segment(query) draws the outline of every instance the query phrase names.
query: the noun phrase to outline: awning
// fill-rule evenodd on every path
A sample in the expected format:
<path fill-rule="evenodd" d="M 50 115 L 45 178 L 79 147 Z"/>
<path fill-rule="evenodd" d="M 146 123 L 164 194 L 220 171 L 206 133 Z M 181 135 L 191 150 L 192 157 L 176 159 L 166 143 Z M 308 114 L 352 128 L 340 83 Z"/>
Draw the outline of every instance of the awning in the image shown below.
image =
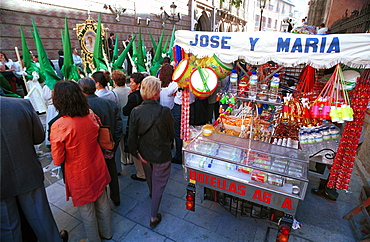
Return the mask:
<path fill-rule="evenodd" d="M 370 68 L 370 34 L 363 33 L 359 34 L 345 34 L 313 35 L 295 34 L 276 32 L 206 32 L 178 30 L 175 35 L 175 44 L 183 48 L 185 52 L 194 54 L 200 58 L 215 55 L 222 61 L 226 63 L 230 63 L 239 59 L 251 64 L 263 64 L 269 61 L 273 61 L 281 65 L 288 66 L 294 66 L 300 64 L 308 64 L 315 68 L 329 68 L 339 63 L 355 68 Z"/>

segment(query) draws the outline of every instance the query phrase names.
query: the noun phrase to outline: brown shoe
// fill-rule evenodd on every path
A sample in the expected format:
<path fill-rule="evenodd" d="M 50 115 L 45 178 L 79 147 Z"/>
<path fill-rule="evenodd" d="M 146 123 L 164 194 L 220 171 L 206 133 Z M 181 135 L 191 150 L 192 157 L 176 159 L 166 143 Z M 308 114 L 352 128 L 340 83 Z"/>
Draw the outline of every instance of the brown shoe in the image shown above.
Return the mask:
<path fill-rule="evenodd" d="M 132 174 L 131 177 L 131 179 L 141 181 L 146 181 L 146 179 L 141 178 L 137 177 L 137 175 L 136 174 Z"/>
<path fill-rule="evenodd" d="M 62 230 L 61 232 L 60 230 L 59 236 L 60 234 L 60 238 L 61 238 L 63 242 L 67 242 L 69 237 L 68 232 L 66 230 Z"/>
<path fill-rule="evenodd" d="M 311 193 L 316 196 L 321 197 L 333 203 L 337 202 L 335 201 L 337 200 L 332 198 L 324 191 L 326 190 L 311 189 Z"/>

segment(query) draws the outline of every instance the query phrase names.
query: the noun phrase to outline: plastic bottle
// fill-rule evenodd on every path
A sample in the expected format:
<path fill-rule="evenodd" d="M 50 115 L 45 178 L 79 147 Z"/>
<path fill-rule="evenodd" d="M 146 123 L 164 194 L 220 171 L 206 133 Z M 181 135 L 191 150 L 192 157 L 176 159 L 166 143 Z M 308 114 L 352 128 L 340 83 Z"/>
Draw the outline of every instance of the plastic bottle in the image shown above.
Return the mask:
<path fill-rule="evenodd" d="M 201 168 L 207 169 L 211 168 L 212 160 L 212 159 L 208 157 L 204 159 L 202 159 L 198 162 L 198 166 Z"/>
<path fill-rule="evenodd" d="M 309 152 L 307 132 L 306 131 L 301 129 L 299 132 L 299 139 L 302 150 Z"/>
<path fill-rule="evenodd" d="M 324 142 L 325 141 L 330 140 L 331 138 L 329 130 L 329 126 L 325 126 L 327 125 L 320 127 L 320 131 L 322 134 Z"/>
<path fill-rule="evenodd" d="M 211 163 L 210 168 L 214 171 L 218 170 L 219 171 L 231 170 L 232 171 L 237 170 L 237 166 L 234 164 L 218 160 L 213 159 Z"/>
<path fill-rule="evenodd" d="M 210 168 L 213 169 L 211 170 L 215 172 L 216 171 L 224 171 L 226 169 L 225 164 L 224 162 L 217 160 L 212 160 L 212 162 Z"/>
<path fill-rule="evenodd" d="M 315 151 L 314 142 L 315 144 L 315 138 L 313 132 L 310 130 L 308 130 L 307 133 L 307 140 L 308 150 L 307 150 L 309 154 L 313 154 Z"/>
<path fill-rule="evenodd" d="M 229 91 L 230 93 L 235 94 L 237 93 L 237 86 L 238 76 L 235 69 L 233 69 L 232 72 L 229 77 L 230 82 L 230 86 Z"/>
<path fill-rule="evenodd" d="M 274 75 L 271 80 L 270 84 L 269 99 L 270 102 L 277 102 L 279 91 L 279 84 L 280 80 L 278 76 L 279 76 L 278 74 L 274 74 Z"/>
<path fill-rule="evenodd" d="M 248 94 L 249 99 L 256 99 L 257 91 L 258 77 L 256 71 L 252 71 L 252 75 L 250 77 L 249 85 L 250 83 L 249 90 L 249 96 Z"/>
<path fill-rule="evenodd" d="M 339 139 L 340 137 L 340 129 L 337 127 L 333 125 L 331 126 L 330 126 L 329 130 L 331 137 L 331 139 Z"/>
<path fill-rule="evenodd" d="M 322 133 L 324 147 L 330 149 L 331 147 L 331 138 L 329 130 L 329 126 L 325 125 L 324 125 L 319 128 L 321 135 Z"/>
<path fill-rule="evenodd" d="M 314 145 L 315 149 L 315 152 L 317 152 L 325 148 L 325 146 L 323 142 L 323 138 L 322 133 L 321 133 L 319 128 L 315 128 L 312 130 L 315 141 Z"/>

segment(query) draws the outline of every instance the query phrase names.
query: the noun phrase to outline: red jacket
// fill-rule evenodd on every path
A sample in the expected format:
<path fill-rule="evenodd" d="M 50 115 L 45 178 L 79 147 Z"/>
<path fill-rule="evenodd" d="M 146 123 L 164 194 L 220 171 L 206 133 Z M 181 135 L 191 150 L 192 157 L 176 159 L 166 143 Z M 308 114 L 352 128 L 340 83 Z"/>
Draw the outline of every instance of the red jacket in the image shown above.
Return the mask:
<path fill-rule="evenodd" d="M 99 126 L 95 118 L 94 114 L 90 109 L 90 114 L 83 117 L 75 117 L 63 116 L 53 123 L 51 127 L 50 137 L 52 157 L 55 165 L 60 165 L 64 162 L 65 166 L 64 171 L 66 194 L 67 201 L 71 196 L 74 206 L 80 206 L 97 200 L 104 190 L 106 186 L 110 181 L 110 177 L 102 151 L 97 141 Z"/>

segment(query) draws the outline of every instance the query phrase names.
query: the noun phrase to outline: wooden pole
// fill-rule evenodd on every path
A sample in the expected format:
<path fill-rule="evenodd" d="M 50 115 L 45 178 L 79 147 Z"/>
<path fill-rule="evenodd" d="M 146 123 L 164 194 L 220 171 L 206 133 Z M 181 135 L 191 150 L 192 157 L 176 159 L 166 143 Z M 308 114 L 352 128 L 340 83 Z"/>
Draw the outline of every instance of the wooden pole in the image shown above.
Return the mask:
<path fill-rule="evenodd" d="M 21 71 L 23 71 L 23 67 L 22 62 L 20 58 L 19 52 L 17 47 L 15 47 L 15 51 L 17 56 L 17 60 L 18 59 Z M 22 73 L 22 76 L 27 92 L 29 92 L 29 89 L 27 85 L 27 81 L 24 75 Z"/>
<path fill-rule="evenodd" d="M 128 51 L 127 54 L 129 58 L 129 62 L 130 60 L 133 69 L 132 70 L 133 74 L 135 72 L 137 72 L 137 68 L 134 62 L 131 57 L 131 55 Z M 122 43 L 124 47 L 125 49 L 126 47 L 125 41 L 122 41 Z"/>

